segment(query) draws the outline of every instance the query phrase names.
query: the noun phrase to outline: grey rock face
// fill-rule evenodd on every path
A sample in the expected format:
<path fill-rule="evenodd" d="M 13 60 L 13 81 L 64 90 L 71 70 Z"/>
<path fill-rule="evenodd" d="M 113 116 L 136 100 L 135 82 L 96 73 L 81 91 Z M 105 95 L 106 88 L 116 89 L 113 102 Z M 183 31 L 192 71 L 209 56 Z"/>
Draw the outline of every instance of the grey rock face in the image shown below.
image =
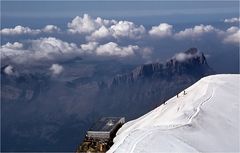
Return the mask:
<path fill-rule="evenodd" d="M 189 75 L 196 76 L 196 78 L 200 78 L 207 75 L 213 74 L 214 72 L 208 65 L 204 54 L 199 52 L 196 48 L 190 48 L 190 49 L 182 53 L 183 55 L 187 57 L 184 61 L 179 61 L 175 56 L 170 59 L 165 63 L 156 63 L 146 64 L 138 67 L 133 70 L 132 72 L 115 76 L 108 84 L 109 87 L 117 86 L 118 84 L 127 83 L 132 83 L 140 79 L 146 78 L 150 79 L 150 78 L 154 79 L 161 78 L 171 78 L 174 76 Z"/>

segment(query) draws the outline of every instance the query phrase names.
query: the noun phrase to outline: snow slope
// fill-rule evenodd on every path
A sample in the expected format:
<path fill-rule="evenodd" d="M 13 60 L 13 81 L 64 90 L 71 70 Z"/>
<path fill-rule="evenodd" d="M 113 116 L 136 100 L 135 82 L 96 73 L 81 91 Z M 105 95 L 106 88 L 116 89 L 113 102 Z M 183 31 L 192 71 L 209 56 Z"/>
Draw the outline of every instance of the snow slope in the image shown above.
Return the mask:
<path fill-rule="evenodd" d="M 107 153 L 117 152 L 115 153 L 131 153 L 135 152 L 140 153 L 151 152 L 239 152 L 239 126 L 240 80 L 240 75 L 222 74 L 224 75 L 216 75 L 205 77 L 190 87 L 185 90 L 187 94 L 180 93 L 178 99 L 176 96 L 167 101 L 167 102 L 141 117 L 135 120 L 126 123 L 118 132 L 114 140 L 114 144 Z"/>

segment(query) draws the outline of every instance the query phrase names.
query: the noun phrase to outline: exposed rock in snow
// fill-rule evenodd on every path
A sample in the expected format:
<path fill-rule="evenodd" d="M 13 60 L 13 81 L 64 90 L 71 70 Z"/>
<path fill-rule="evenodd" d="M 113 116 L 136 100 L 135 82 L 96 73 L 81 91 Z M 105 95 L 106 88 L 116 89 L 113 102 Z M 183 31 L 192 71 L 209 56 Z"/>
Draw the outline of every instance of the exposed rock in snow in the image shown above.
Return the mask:
<path fill-rule="evenodd" d="M 178 99 L 176 96 L 172 98 L 165 103 L 143 116 L 135 120 L 126 123 L 118 132 L 114 140 L 114 144 L 107 153 L 118 152 L 127 153 L 138 152 L 239 152 L 239 119 L 240 75 L 235 75 L 226 74 L 222 75 L 216 75 L 205 77 L 190 87 L 186 89 L 186 96 L 183 92 L 179 94 Z"/>

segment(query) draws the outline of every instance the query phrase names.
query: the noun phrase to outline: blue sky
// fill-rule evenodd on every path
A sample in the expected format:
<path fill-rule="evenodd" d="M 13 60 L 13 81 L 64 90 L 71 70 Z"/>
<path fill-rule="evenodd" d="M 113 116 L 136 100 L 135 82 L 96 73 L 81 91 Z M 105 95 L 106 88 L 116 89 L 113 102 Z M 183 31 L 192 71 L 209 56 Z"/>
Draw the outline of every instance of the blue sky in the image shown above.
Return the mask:
<path fill-rule="evenodd" d="M 168 2 L 164 1 L 154 1 L 150 2 L 144 1 L 134 1 L 128 2 L 124 1 L 120 2 L 119 1 L 115 2 L 105 1 L 98 2 L 92 1 L 86 2 L 88 1 L 42 1 L 2 1 L 2 16 L 5 17 L 73 17 L 77 15 L 81 15 L 85 13 L 91 14 L 91 16 L 114 17 L 119 17 L 123 16 L 126 17 L 149 16 L 156 16 L 177 15 L 181 14 L 184 15 L 205 14 L 212 15 L 223 14 L 227 15 L 238 14 L 238 1 L 214 1 L 209 2 L 203 1 L 199 1 L 195 2 L 187 1 L 176 2 L 172 1 Z"/>
<path fill-rule="evenodd" d="M 146 26 L 149 26 L 157 24 L 161 22 L 165 22 L 173 24 L 178 23 L 193 23 L 198 24 L 206 22 L 218 22 L 230 17 L 238 16 L 239 12 L 238 11 L 239 1 L 194 1 L 196 2 L 188 1 L 129 1 L 131 2 L 123 1 L 53 1 L 1 1 L 1 6 L 2 28 L 6 27 L 15 26 L 19 24 L 27 26 L 39 28 L 47 24 L 56 24 L 64 29 L 67 22 L 78 15 L 78 16 L 82 16 L 85 12 L 93 17 L 100 17 L 108 19 L 127 20 L 132 21 L 138 24 L 142 24 Z"/>

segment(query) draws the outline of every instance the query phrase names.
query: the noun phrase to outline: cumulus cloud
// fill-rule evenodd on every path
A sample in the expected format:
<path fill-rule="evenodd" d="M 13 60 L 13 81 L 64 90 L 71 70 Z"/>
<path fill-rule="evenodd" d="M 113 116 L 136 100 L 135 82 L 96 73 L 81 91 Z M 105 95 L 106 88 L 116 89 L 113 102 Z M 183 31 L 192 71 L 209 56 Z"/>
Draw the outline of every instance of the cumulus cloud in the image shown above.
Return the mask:
<path fill-rule="evenodd" d="M 166 23 L 162 23 L 157 26 L 153 26 L 149 32 L 149 35 L 156 37 L 167 37 L 172 35 L 172 30 L 173 26 Z"/>
<path fill-rule="evenodd" d="M 80 17 L 78 16 L 73 19 L 72 22 L 68 23 L 69 32 L 74 33 L 84 34 L 91 33 L 95 31 L 101 27 L 102 26 L 108 26 L 115 23 L 117 21 L 113 20 L 106 20 L 102 19 L 99 17 L 95 19 L 94 19 L 90 16 L 88 14 L 84 14 L 83 17 Z"/>
<path fill-rule="evenodd" d="M 60 75 L 58 74 L 62 73 L 63 69 L 64 70 L 63 66 L 62 66 L 58 64 L 52 64 L 52 65 L 49 69 L 52 73 L 54 75 Z"/>
<path fill-rule="evenodd" d="M 78 48 L 76 44 L 75 43 L 71 43 L 65 42 L 59 39 L 53 37 L 50 37 L 46 38 L 41 38 L 36 40 L 32 40 L 31 43 L 31 49 L 36 52 L 41 52 L 42 55 L 50 55 L 55 53 L 58 54 L 64 54 L 71 53 L 78 50 Z"/>
<path fill-rule="evenodd" d="M 29 34 L 38 34 L 42 31 L 38 29 L 35 29 L 37 30 L 31 29 L 28 27 L 24 27 L 19 25 L 13 28 L 6 28 L 2 29 L 0 33 L 3 35 L 14 35 Z"/>
<path fill-rule="evenodd" d="M 42 33 L 49 33 L 60 32 L 60 28 L 56 27 L 58 26 L 52 25 L 47 25 L 42 29 L 32 29 L 28 27 L 24 27 L 19 25 L 12 28 L 7 28 L 1 29 L 0 34 L 3 35 L 24 35 L 22 34 L 36 35 Z"/>
<path fill-rule="evenodd" d="M 4 73 L 8 75 L 13 75 L 14 74 L 14 70 L 13 66 L 9 65 L 8 66 L 4 68 Z"/>
<path fill-rule="evenodd" d="M 113 56 L 124 57 L 138 55 L 143 58 L 149 58 L 149 56 L 152 52 L 152 49 L 148 47 L 140 47 L 137 45 L 133 45 L 121 46 L 114 42 L 109 42 L 105 44 L 100 44 L 97 42 L 88 42 L 90 43 L 80 45 L 80 48 L 83 53 L 88 54 L 96 55 L 101 56 Z"/>
<path fill-rule="evenodd" d="M 47 25 L 41 30 L 44 32 L 49 33 L 60 32 L 60 28 L 56 27 L 58 26 L 52 25 Z"/>
<path fill-rule="evenodd" d="M 232 18 L 226 19 L 223 21 L 226 23 L 236 23 L 240 22 L 240 16 L 239 18 L 235 17 L 236 18 Z"/>
<path fill-rule="evenodd" d="M 127 56 L 134 55 L 134 52 L 139 49 L 139 47 L 135 45 L 129 45 L 126 47 L 122 47 L 117 44 L 113 42 L 109 42 L 109 43 L 102 45 L 98 46 L 97 50 L 96 48 L 96 53 L 97 55 L 114 56 L 126 57 Z"/>
<path fill-rule="evenodd" d="M 218 29 L 210 25 L 206 25 L 206 26 L 201 24 L 201 25 L 196 26 L 193 28 L 188 28 L 175 34 L 174 37 L 174 38 L 179 39 L 193 38 L 191 39 L 200 38 L 205 34 L 209 34 L 212 33 L 216 35 L 216 38 L 220 39 L 221 42 L 221 39 L 223 43 L 234 44 L 239 45 L 240 35 L 239 27 L 235 27 L 235 26 L 228 28 L 226 31 Z"/>
<path fill-rule="evenodd" d="M 100 39 L 110 37 L 111 35 L 111 33 L 109 29 L 104 26 L 102 26 L 102 27 L 95 31 L 89 36 L 87 36 L 87 40 L 95 41 Z"/>
<path fill-rule="evenodd" d="M 224 43 L 227 43 L 239 45 L 240 39 L 240 29 L 237 27 L 231 27 L 227 29 L 226 32 L 225 31 L 223 35 L 225 35 L 224 39 L 223 40 Z"/>
<path fill-rule="evenodd" d="M 1 60 L 4 59 L 12 59 L 14 58 L 15 60 L 20 62 L 22 58 L 21 57 L 25 54 L 27 55 L 28 54 L 26 50 L 23 49 L 23 44 L 18 42 L 11 43 L 9 42 L 5 44 L 6 45 L 1 46 Z"/>
<path fill-rule="evenodd" d="M 69 31 L 69 32 L 74 33 L 89 33 L 94 31 L 99 25 L 99 24 L 94 21 L 88 14 L 84 14 L 83 18 L 78 16 L 73 19 L 71 23 L 68 23 Z"/>
<path fill-rule="evenodd" d="M 2 48 L 15 49 L 22 49 L 23 48 L 23 44 L 18 42 L 14 42 L 14 43 L 7 42 L 6 44 L 2 46 Z"/>
<path fill-rule="evenodd" d="M 137 55 L 143 58 L 149 58 L 149 56 L 152 52 L 152 48 L 146 47 L 139 47 L 138 45 L 134 45 L 120 46 L 116 43 L 114 42 L 109 42 L 105 44 L 100 44 L 97 42 L 88 42 L 90 43 L 80 45 L 80 48 L 82 52 L 86 54 L 90 54 L 100 56 L 115 56 L 122 57 L 133 56 Z"/>
<path fill-rule="evenodd" d="M 86 53 L 93 53 L 96 49 L 98 47 L 99 43 L 95 42 L 90 42 L 86 44 L 81 44 L 80 46 L 81 50 L 85 52 Z"/>
<path fill-rule="evenodd" d="M 27 62 L 33 60 L 50 59 L 66 58 L 75 54 L 79 54 L 79 49 L 76 44 L 72 43 L 65 42 L 59 39 L 53 37 L 49 37 L 47 38 L 42 38 L 35 40 L 30 40 L 26 48 L 22 48 L 23 45 L 17 42 L 13 43 L 14 44 L 9 43 L 5 44 L 6 45 L 1 46 L 1 59 L 10 59 L 17 63 Z"/>
<path fill-rule="evenodd" d="M 93 41 L 109 37 L 117 38 L 126 37 L 133 39 L 138 39 L 142 37 L 145 32 L 145 27 L 141 25 L 139 26 L 135 25 L 133 22 L 127 21 L 106 20 L 99 17 L 98 16 L 95 20 L 90 16 L 88 14 L 84 14 L 82 18 L 78 16 L 73 19 L 72 22 L 68 23 L 68 32 L 76 34 L 76 33 L 80 34 L 84 34 L 87 35 L 85 39 Z"/>
<path fill-rule="evenodd" d="M 128 57 L 126 56 L 140 55 L 141 57 L 145 57 L 151 53 L 151 49 L 145 47 L 141 47 L 141 48 L 137 45 L 131 45 L 121 46 L 114 42 L 109 42 L 105 44 L 101 44 L 98 42 L 89 42 L 85 44 L 81 44 L 79 47 L 74 43 L 69 43 L 53 37 L 48 37 L 46 38 L 38 38 L 40 39 L 26 41 L 24 45 L 18 42 L 11 43 L 7 43 L 1 47 L 1 59 L 3 60 L 7 59 L 12 61 L 16 63 L 23 63 L 36 61 L 51 60 L 51 61 L 58 60 L 62 60 L 84 55 L 107 56 Z"/>
<path fill-rule="evenodd" d="M 121 38 L 139 39 L 143 37 L 145 33 L 146 30 L 145 30 L 144 26 L 140 25 L 140 26 L 135 25 L 133 22 L 125 21 L 120 21 L 110 27 L 107 27 L 103 26 L 98 29 L 95 31 L 89 36 L 87 36 L 87 39 L 90 40 L 99 40 L 105 38 L 109 38 L 109 37 L 118 39 Z"/>
<path fill-rule="evenodd" d="M 175 38 L 179 39 L 188 38 L 197 38 L 203 35 L 203 34 L 215 32 L 218 30 L 214 28 L 214 27 L 210 25 L 206 25 L 200 24 L 202 25 L 198 25 L 193 28 L 188 28 L 175 34 Z"/>
<path fill-rule="evenodd" d="M 140 26 L 135 25 L 133 22 L 125 21 L 120 21 L 116 24 L 111 26 L 110 29 L 112 32 L 113 37 L 117 38 L 122 37 L 127 37 L 135 39 L 138 39 L 142 37 L 145 32 L 145 30 L 144 26 L 140 25 Z"/>

